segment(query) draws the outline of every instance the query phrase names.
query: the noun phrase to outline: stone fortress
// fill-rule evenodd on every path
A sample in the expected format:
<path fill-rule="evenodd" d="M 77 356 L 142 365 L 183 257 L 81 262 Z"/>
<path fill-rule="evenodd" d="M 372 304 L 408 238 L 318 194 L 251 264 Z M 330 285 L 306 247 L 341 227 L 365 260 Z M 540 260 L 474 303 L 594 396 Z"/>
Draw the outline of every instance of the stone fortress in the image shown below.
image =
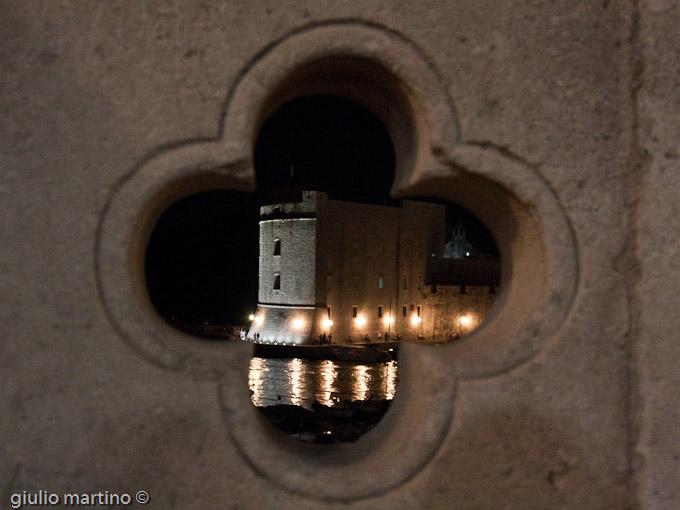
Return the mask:
<path fill-rule="evenodd" d="M 287 202 L 261 206 L 258 308 L 247 338 L 255 342 L 280 344 L 351 343 L 406 340 L 415 341 L 444 341 L 460 337 L 480 325 L 493 303 L 500 278 L 499 258 L 480 256 L 465 238 L 465 230 L 458 221 L 450 241 L 446 243 L 446 205 L 407 200 L 399 207 L 350 202 L 330 199 L 324 192 L 300 191 Z"/>

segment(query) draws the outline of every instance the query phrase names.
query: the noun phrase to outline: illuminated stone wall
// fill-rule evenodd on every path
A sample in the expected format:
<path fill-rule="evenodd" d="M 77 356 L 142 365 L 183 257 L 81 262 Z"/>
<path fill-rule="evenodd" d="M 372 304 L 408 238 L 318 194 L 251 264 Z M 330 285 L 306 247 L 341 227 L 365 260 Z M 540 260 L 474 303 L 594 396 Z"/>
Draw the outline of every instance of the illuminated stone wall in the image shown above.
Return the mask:
<path fill-rule="evenodd" d="M 259 302 L 295 305 L 315 305 L 316 245 L 316 235 L 317 229 L 316 220 L 312 218 L 290 218 L 260 221 Z M 274 255 L 274 241 L 280 242 L 280 255 Z M 275 286 L 275 275 L 279 276 Z"/>
<path fill-rule="evenodd" d="M 326 287 L 327 305 L 331 307 L 334 342 L 358 341 L 366 335 L 376 337 L 375 328 L 378 306 L 385 306 L 386 311 L 390 296 L 396 295 L 397 277 L 397 251 L 399 220 L 398 208 L 392 207 L 350 203 L 328 200 L 321 216 L 322 231 L 325 238 L 325 249 L 319 249 L 320 266 L 326 269 L 326 281 L 330 280 L 331 288 Z M 353 318 L 353 306 L 357 311 L 357 318 Z"/>
<path fill-rule="evenodd" d="M 323 199 L 319 215 L 318 276 L 316 284 L 327 292 L 322 301 L 331 307 L 333 341 L 337 343 L 355 342 L 368 340 L 375 342 L 389 337 L 415 341 L 428 338 L 423 332 L 428 331 L 423 322 L 428 276 L 434 265 L 442 257 L 446 233 L 445 206 L 436 204 L 405 200 L 400 207 L 379 206 Z M 357 317 L 353 318 L 353 307 L 357 308 Z"/>
<path fill-rule="evenodd" d="M 466 335 L 482 324 L 496 299 L 497 295 L 490 292 L 489 286 L 474 286 L 468 285 L 464 287 L 464 293 L 461 293 L 461 286 L 438 285 L 436 293 L 432 293 L 432 287 L 427 287 L 424 298 L 423 329 L 423 334 L 426 340 L 440 342 L 447 341 Z"/>
<path fill-rule="evenodd" d="M 323 192 L 303 192 L 301 202 L 274 204 L 262 207 L 260 224 L 259 301 L 258 311 L 247 338 L 266 342 L 309 343 L 318 341 L 321 334 L 331 335 L 333 343 L 357 342 L 399 337 L 405 340 L 423 339 L 423 316 L 426 281 L 432 262 L 441 258 L 445 239 L 445 206 L 405 200 L 401 207 L 376 205 L 330 200 Z M 276 274 L 279 278 L 280 289 L 274 288 Z M 280 254 L 274 255 L 277 240 Z"/>
<path fill-rule="evenodd" d="M 326 270 L 320 277 L 320 282 L 326 290 L 326 304 L 331 307 L 333 342 L 357 341 L 368 335 L 375 339 L 378 306 L 384 306 L 386 311 L 391 297 L 396 295 L 397 281 L 397 253 L 399 226 L 399 211 L 397 207 L 380 206 L 328 200 L 320 212 L 320 226 L 319 267 Z M 357 308 L 357 318 L 353 318 L 352 307 Z M 330 289 L 326 283 L 331 283 Z"/>
<path fill-rule="evenodd" d="M 373 342 L 384 339 L 386 334 L 394 338 L 398 335 L 405 340 L 416 340 L 422 334 L 422 323 L 413 320 L 419 305 L 422 311 L 425 283 L 431 261 L 442 256 L 445 237 L 445 206 L 406 200 L 401 208 L 333 201 L 329 201 L 326 232 L 337 239 L 331 239 L 327 250 L 319 255 L 326 260 L 327 274 L 339 282 L 327 292 L 328 302 L 334 312 L 334 331 L 338 342 L 361 341 L 366 337 Z M 357 307 L 358 321 L 353 316 L 353 306 Z M 408 311 L 405 317 L 401 311 L 405 305 Z M 395 322 L 386 321 L 391 316 Z"/>

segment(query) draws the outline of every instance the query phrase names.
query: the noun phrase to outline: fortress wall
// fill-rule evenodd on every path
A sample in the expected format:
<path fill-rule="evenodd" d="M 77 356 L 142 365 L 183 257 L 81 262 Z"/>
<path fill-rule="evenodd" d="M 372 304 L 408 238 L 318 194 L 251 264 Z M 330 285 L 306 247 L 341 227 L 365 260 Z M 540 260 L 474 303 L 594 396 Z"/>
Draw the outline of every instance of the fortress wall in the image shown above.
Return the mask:
<path fill-rule="evenodd" d="M 489 293 L 489 286 L 465 286 L 465 293 L 461 294 L 461 286 L 451 286 L 439 285 L 435 295 L 428 289 L 424 300 L 423 329 L 425 340 L 438 342 L 451 340 L 451 336 L 462 337 L 481 325 L 488 314 L 498 295 Z"/>
<path fill-rule="evenodd" d="M 432 249 L 441 257 L 445 233 L 445 206 L 407 201 L 403 207 L 392 207 L 327 200 L 319 220 L 318 240 L 319 268 L 325 267 L 325 275 L 321 269 L 317 281 L 320 289 L 325 289 L 330 277 L 331 288 L 327 290 L 326 302 L 331 308 L 336 342 L 347 341 L 348 335 L 354 342 L 368 335 L 374 342 L 380 334 L 401 332 L 409 338 L 417 338 L 417 333 L 410 323 L 412 303 L 421 303 Z M 352 309 L 356 305 L 358 314 L 366 319 L 366 324 L 358 328 L 352 317 Z M 400 311 L 403 304 L 409 307 L 408 319 L 404 319 Z M 391 315 L 396 321 L 389 326 L 384 320 Z M 378 315 L 382 306 L 382 318 Z"/>
<path fill-rule="evenodd" d="M 309 343 L 315 332 L 318 319 L 318 315 L 313 307 L 289 307 L 272 305 L 268 306 L 259 305 L 256 314 L 257 320 L 252 323 L 247 335 L 248 339 L 260 342 L 295 344 L 302 344 Z M 262 317 L 262 323 L 258 319 Z"/>
<path fill-rule="evenodd" d="M 446 236 L 446 209 L 444 205 L 422 203 L 410 201 L 406 201 L 399 214 L 399 280 L 397 288 L 397 297 L 393 306 L 395 321 L 392 331 L 396 329 L 404 339 L 415 339 L 418 335 L 423 333 L 422 325 L 414 326 L 411 322 L 412 313 L 411 306 L 423 306 L 423 300 L 426 285 L 435 260 L 440 260 L 443 255 L 443 248 Z M 407 317 L 402 316 L 403 306 L 407 306 L 409 310 Z"/>
<path fill-rule="evenodd" d="M 265 303 L 314 305 L 316 296 L 315 284 L 316 272 L 316 220 L 312 218 L 290 218 L 286 219 L 261 221 L 260 226 L 259 301 Z M 278 239 L 280 243 L 281 255 L 274 255 L 274 243 Z M 279 289 L 275 289 L 275 277 L 278 273 L 280 278 Z"/>
<path fill-rule="evenodd" d="M 348 337 L 356 341 L 366 335 L 375 339 L 382 324 L 377 315 L 378 306 L 383 306 L 388 311 L 390 296 L 396 295 L 397 273 L 398 208 L 329 200 L 327 214 L 320 232 L 320 239 L 324 239 L 320 245 L 320 267 L 326 267 L 326 275 L 332 275 L 332 288 L 327 290 L 327 302 L 332 310 L 334 342 L 346 342 Z M 358 314 L 366 319 L 366 324 L 358 328 L 352 316 L 352 306 L 357 306 Z"/>

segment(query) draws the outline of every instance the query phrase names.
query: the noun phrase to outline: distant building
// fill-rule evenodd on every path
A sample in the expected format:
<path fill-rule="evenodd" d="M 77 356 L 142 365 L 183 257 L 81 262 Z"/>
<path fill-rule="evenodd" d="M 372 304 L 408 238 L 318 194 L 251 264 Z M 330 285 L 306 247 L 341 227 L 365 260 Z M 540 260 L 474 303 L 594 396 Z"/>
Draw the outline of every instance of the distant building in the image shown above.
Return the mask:
<path fill-rule="evenodd" d="M 476 257 L 479 255 L 479 251 L 467 239 L 466 232 L 461 219 L 459 219 L 453 229 L 451 239 L 446 243 L 443 257 L 448 258 L 459 259 L 469 257 Z"/>
<path fill-rule="evenodd" d="M 296 198 L 261 207 L 258 308 L 247 338 L 260 342 L 303 344 L 322 342 L 343 343 L 376 342 L 388 340 L 410 340 L 443 341 L 476 327 L 490 309 L 499 276 L 498 258 L 445 259 L 446 209 L 443 205 L 404 200 L 401 206 L 385 206 L 332 200 L 323 192 L 303 191 Z"/>

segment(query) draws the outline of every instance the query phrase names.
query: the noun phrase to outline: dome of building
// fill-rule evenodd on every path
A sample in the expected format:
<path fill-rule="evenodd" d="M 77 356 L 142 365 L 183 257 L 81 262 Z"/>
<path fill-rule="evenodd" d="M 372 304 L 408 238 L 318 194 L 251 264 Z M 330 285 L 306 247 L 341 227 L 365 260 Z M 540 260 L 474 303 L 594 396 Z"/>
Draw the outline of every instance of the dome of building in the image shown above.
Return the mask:
<path fill-rule="evenodd" d="M 459 258 L 474 257 L 479 256 L 479 250 L 469 243 L 466 236 L 466 232 L 461 219 L 458 219 L 456 224 L 453 229 L 452 238 L 445 244 L 444 258 L 461 259 Z"/>

